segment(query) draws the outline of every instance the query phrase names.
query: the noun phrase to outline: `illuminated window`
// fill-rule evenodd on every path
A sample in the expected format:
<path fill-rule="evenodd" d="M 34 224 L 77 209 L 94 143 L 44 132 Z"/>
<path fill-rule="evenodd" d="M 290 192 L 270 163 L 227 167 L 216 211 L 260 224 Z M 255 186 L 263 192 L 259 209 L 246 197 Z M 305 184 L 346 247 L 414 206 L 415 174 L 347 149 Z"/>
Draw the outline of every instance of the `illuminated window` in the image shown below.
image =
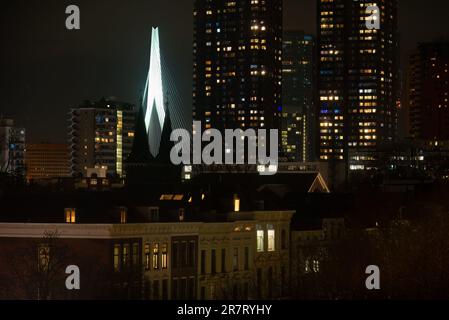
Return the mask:
<path fill-rule="evenodd" d="M 179 201 L 183 200 L 184 196 L 185 195 L 179 194 L 181 195 L 177 194 L 179 195 L 174 195 L 173 200 L 175 201 Z"/>
<path fill-rule="evenodd" d="M 150 269 L 150 246 L 149 244 L 145 244 L 145 270 L 149 271 L 148 270 Z"/>
<path fill-rule="evenodd" d="M 161 249 L 162 255 L 162 259 L 161 263 L 162 265 L 162 269 L 167 269 L 168 267 L 168 254 L 167 250 L 168 246 L 165 242 L 165 244 L 163 244 Z"/>
<path fill-rule="evenodd" d="M 185 217 L 185 210 L 184 208 L 180 208 L 179 211 L 179 220 L 180 222 L 184 221 Z"/>
<path fill-rule="evenodd" d="M 114 270 L 115 272 L 119 272 L 120 270 L 120 245 L 114 245 L 114 257 L 113 255 Z"/>
<path fill-rule="evenodd" d="M 65 219 L 66 223 L 72 223 L 72 224 L 76 222 L 76 213 L 75 208 L 66 208 L 65 211 Z"/>
<path fill-rule="evenodd" d="M 308 274 L 309 272 L 310 274 L 310 262 L 308 258 L 305 262 L 304 267 L 304 272 Z"/>
<path fill-rule="evenodd" d="M 236 194 L 234 197 L 234 210 L 235 212 L 239 212 L 240 210 L 240 200 Z"/>
<path fill-rule="evenodd" d="M 168 201 L 173 199 L 174 195 L 172 194 L 163 194 L 162 196 L 161 194 L 160 200 L 163 201 Z"/>
<path fill-rule="evenodd" d="M 121 177 L 123 174 L 123 138 L 122 134 L 123 128 L 123 111 L 118 110 L 117 113 L 117 123 L 116 138 L 117 142 L 116 149 L 116 168 L 117 174 Z"/>
<path fill-rule="evenodd" d="M 268 251 L 273 252 L 271 251 L 275 251 L 275 231 L 272 225 L 268 225 Z"/>
<path fill-rule="evenodd" d="M 158 269 L 159 267 L 159 243 L 158 245 L 157 243 L 153 245 L 153 256 L 152 261 L 153 269 Z"/>
<path fill-rule="evenodd" d="M 319 273 L 320 271 L 320 261 L 315 259 L 308 258 L 305 262 L 305 267 L 304 269 L 305 273 Z"/>
<path fill-rule="evenodd" d="M 257 228 L 257 251 L 259 252 L 263 252 L 264 250 L 264 231 L 260 225 L 258 225 Z"/>

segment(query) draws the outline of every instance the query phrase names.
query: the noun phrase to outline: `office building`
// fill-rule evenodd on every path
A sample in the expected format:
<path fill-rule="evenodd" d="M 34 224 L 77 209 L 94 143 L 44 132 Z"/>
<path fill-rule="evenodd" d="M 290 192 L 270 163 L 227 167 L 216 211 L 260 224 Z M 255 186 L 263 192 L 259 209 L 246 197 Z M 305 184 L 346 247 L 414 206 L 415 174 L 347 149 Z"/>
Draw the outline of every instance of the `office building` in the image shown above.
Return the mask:
<path fill-rule="evenodd" d="M 27 171 L 27 180 L 34 180 L 54 178 L 61 178 L 70 177 L 70 165 L 69 148 L 67 144 L 27 144 L 26 149 L 27 150 L 25 160 Z"/>

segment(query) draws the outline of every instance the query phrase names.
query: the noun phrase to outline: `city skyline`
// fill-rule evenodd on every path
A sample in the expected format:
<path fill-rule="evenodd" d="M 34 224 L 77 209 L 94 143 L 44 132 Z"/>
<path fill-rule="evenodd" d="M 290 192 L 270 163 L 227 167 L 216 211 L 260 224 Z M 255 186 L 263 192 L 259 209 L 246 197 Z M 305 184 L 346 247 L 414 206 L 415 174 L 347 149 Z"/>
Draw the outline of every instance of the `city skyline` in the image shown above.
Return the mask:
<path fill-rule="evenodd" d="M 183 1 L 137 0 L 125 3 L 117 0 L 80 0 L 75 4 L 60 0 L 22 1 L 2 7 L 0 33 L 3 98 L 0 111 L 0 300 L 120 300 L 179 301 L 178 315 L 188 313 L 188 301 L 229 300 L 229 309 L 240 299 L 249 305 L 267 300 L 264 310 L 281 303 L 305 300 L 359 300 L 448 299 L 449 295 L 449 128 L 449 41 L 445 12 L 449 4 L 438 1 L 398 0 L 196 0 Z"/>
<path fill-rule="evenodd" d="M 80 0 L 81 18 L 81 31 L 67 31 L 64 26 L 66 16 L 64 12 L 65 2 L 49 1 L 43 4 L 32 1 L 24 3 L 19 1 L 2 9 L 2 34 L 0 38 L 6 50 L 2 51 L 2 86 L 6 90 L 0 113 L 5 117 L 14 118 L 18 124 L 27 128 L 27 137 L 30 142 L 66 142 L 67 111 L 86 99 L 98 100 L 102 97 L 116 96 L 119 100 L 137 104 L 143 91 L 146 74 L 142 65 L 148 65 L 149 41 L 152 26 L 160 26 L 162 54 L 170 66 L 171 73 L 176 75 L 175 83 L 185 104 L 184 116 L 191 117 L 192 55 L 193 4 L 189 1 L 175 4 L 158 1 L 137 1 L 130 5 L 114 5 L 100 1 L 90 4 Z M 401 59 L 403 70 L 409 53 L 421 41 L 430 41 L 448 33 L 444 19 L 444 10 L 437 10 L 448 5 L 445 1 L 430 1 L 435 4 L 421 8 L 418 1 L 407 1 L 407 7 L 402 6 L 403 0 L 399 4 L 399 12 Z M 284 30 L 297 29 L 316 34 L 316 10 L 315 1 L 298 1 L 284 0 Z M 46 119 L 51 122 L 51 126 L 41 124 Z M 159 12 L 171 12 L 168 16 L 159 14 Z M 39 18 L 45 12 L 45 21 Z M 115 23 L 104 23 L 110 20 Z"/>

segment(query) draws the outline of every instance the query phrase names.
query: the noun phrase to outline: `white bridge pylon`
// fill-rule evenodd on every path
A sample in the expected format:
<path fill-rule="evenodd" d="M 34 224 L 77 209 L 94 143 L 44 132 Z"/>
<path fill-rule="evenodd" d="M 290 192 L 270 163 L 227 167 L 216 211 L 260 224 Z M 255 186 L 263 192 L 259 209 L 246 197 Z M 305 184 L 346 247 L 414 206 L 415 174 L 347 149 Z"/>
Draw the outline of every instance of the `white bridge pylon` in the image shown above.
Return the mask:
<path fill-rule="evenodd" d="M 146 105 L 145 116 L 145 122 L 147 133 L 149 137 L 150 149 L 153 156 L 157 155 L 159 150 L 160 134 L 164 125 L 166 113 L 164 106 L 164 101 L 162 79 L 162 72 L 159 39 L 159 32 L 158 28 L 152 28 L 150 63 L 148 75 L 143 98 L 143 105 Z M 155 107 L 159 123 L 160 128 L 152 128 L 151 125 L 156 123 L 158 123 L 151 119 L 154 114 L 153 109 Z"/>

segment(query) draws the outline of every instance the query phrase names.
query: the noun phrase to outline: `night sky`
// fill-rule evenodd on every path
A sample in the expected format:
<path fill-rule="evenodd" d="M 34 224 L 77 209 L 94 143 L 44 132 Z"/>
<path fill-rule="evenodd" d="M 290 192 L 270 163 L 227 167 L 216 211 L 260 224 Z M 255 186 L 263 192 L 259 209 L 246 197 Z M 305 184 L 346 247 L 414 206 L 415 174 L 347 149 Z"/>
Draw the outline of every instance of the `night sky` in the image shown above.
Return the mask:
<path fill-rule="evenodd" d="M 193 0 L 74 0 L 70 1 L 54 0 L 16 0 L 3 3 L 0 13 L 0 94 L 0 114 L 15 119 L 18 124 L 26 127 L 28 142 L 65 142 L 67 135 L 67 112 L 70 107 L 77 107 L 84 99 L 96 100 L 102 97 L 114 96 L 120 100 L 137 104 L 143 88 L 148 68 L 151 26 L 160 26 L 161 52 L 175 77 L 178 89 L 186 103 L 186 114 L 191 110 Z M 403 66 L 408 53 L 415 47 L 417 42 L 438 39 L 449 35 L 448 11 L 449 0 L 400 0 L 400 25 L 402 61 Z M 284 0 L 284 29 L 301 29 L 315 34 L 315 0 Z M 71 4 L 79 5 L 81 12 L 81 31 L 70 31 L 65 28 L 65 7 Z"/>

